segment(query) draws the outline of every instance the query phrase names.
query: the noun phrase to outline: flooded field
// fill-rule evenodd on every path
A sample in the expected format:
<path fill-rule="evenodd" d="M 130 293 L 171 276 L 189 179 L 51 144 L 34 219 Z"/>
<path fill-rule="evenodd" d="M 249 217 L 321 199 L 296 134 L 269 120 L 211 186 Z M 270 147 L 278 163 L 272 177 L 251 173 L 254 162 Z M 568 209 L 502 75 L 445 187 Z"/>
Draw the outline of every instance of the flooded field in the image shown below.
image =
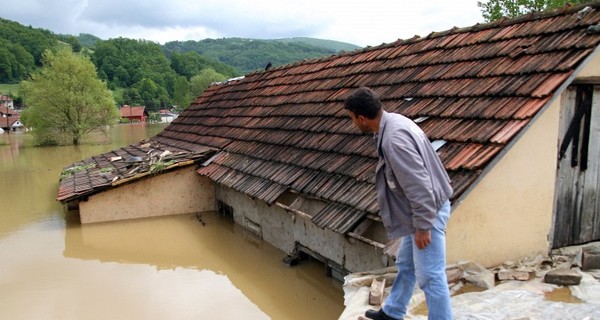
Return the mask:
<path fill-rule="evenodd" d="M 203 214 L 201 224 L 195 215 L 186 215 L 86 225 L 81 225 L 75 213 L 65 213 L 60 203 L 55 201 L 60 170 L 73 162 L 141 140 L 162 130 L 165 125 L 120 125 L 113 128 L 108 136 L 98 134 L 79 146 L 37 148 L 32 146 L 31 137 L 24 133 L 0 134 L 0 258 L 0 307 L 2 318 L 13 319 L 337 319 L 343 310 L 343 292 L 339 283 L 327 277 L 325 267 L 317 262 L 309 262 L 293 268 L 284 267 L 281 262 L 285 254 L 217 214 Z"/>

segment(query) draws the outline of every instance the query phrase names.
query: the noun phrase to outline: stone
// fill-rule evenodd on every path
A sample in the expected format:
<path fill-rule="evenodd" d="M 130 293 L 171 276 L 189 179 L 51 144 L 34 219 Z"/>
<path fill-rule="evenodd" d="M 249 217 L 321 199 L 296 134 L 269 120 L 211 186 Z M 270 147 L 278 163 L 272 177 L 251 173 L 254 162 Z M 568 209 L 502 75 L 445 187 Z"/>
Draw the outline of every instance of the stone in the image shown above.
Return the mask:
<path fill-rule="evenodd" d="M 502 269 L 497 272 L 497 276 L 498 280 L 502 281 L 503 280 L 515 280 L 526 281 L 530 280 L 531 276 L 531 272 L 528 270 L 520 270 L 506 269 Z"/>
<path fill-rule="evenodd" d="M 597 246 L 588 246 L 590 247 L 585 247 L 583 248 L 582 259 L 582 270 L 600 269 L 600 248 Z"/>
<path fill-rule="evenodd" d="M 578 271 L 574 269 L 554 269 L 547 272 L 544 277 L 544 282 L 552 284 L 561 285 L 579 285 L 582 278 L 582 274 Z"/>

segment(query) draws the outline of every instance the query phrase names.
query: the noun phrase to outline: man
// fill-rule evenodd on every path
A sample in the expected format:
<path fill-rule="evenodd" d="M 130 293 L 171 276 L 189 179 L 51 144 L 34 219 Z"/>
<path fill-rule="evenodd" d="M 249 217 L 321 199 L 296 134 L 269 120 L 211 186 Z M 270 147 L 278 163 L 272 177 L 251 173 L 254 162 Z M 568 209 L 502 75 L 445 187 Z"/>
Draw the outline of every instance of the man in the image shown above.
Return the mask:
<path fill-rule="evenodd" d="M 428 319 L 452 319 L 449 291 L 445 272 L 446 266 L 445 231 L 451 209 L 449 199 L 452 193 L 449 178 L 438 156 L 423 131 L 411 120 L 401 115 L 384 111 L 377 95 L 369 88 L 361 87 L 350 95 L 345 102 L 345 107 L 355 126 L 365 133 L 374 133 L 376 138 L 378 158 L 376 173 L 376 184 L 378 203 L 382 220 L 390 239 L 402 238 L 396 260 L 398 274 L 381 310 L 368 310 L 364 316 L 371 319 L 402 319 L 405 315 L 416 282 L 424 292 L 428 309 Z"/>

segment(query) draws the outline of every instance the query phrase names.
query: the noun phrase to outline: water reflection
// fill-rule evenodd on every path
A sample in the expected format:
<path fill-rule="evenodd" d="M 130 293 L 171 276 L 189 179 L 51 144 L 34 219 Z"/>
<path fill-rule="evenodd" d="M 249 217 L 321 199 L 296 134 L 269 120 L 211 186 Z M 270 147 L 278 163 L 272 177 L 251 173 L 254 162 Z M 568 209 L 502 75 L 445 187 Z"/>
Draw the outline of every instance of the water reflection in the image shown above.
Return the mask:
<path fill-rule="evenodd" d="M 0 137 L 0 225 L 0 309 L 4 317 L 12 319 L 283 319 L 337 319 L 343 308 L 341 286 L 326 277 L 324 267 L 317 263 L 309 263 L 296 268 L 286 268 L 280 263 L 284 253 L 255 238 L 238 226 L 216 214 L 202 214 L 203 226 L 194 215 L 188 215 L 86 225 L 81 226 L 75 213 L 65 214 L 55 199 L 59 174 L 63 167 L 73 162 L 138 141 L 161 130 L 162 126 L 127 126 L 117 126 L 108 137 L 99 134 L 84 145 L 46 148 L 32 148 L 27 134 Z M 10 145 L 1 143 L 10 139 Z"/>

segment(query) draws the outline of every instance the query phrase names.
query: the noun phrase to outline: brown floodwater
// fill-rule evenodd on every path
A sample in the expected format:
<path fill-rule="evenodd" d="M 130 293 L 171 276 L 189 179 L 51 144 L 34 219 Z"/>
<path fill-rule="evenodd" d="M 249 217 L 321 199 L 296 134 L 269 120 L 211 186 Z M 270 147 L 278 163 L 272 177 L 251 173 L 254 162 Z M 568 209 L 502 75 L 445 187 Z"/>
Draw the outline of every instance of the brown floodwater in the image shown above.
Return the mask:
<path fill-rule="evenodd" d="M 326 268 L 313 260 L 291 268 L 282 265 L 285 253 L 262 241 L 228 219 L 213 213 L 203 213 L 202 224 L 194 214 L 85 225 L 81 225 L 75 212 L 64 212 L 62 205 L 55 201 L 61 169 L 76 161 L 135 142 L 158 133 L 165 124 L 135 124 L 112 127 L 108 135 L 96 134 L 79 146 L 33 147 L 31 135 L 24 133 L 0 134 L 0 307 L 2 318 L 11 319 L 337 319 L 343 310 L 343 291 L 340 283 L 326 276 Z"/>

